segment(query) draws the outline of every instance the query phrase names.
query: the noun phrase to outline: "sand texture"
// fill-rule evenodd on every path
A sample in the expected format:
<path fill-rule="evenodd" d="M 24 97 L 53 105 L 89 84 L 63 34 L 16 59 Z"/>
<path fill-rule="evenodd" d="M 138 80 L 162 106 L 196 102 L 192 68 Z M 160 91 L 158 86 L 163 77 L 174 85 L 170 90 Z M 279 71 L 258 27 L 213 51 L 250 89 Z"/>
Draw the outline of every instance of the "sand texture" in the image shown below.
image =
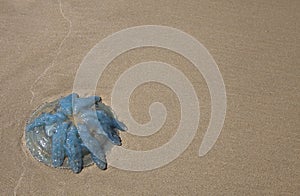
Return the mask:
<path fill-rule="evenodd" d="M 148 0 L 125 0 L 121 1 L 107 0 L 69 1 L 4 0 L 0 2 L 0 92 L 0 147 L 1 151 L 0 170 L 0 195 L 243 195 L 298 195 L 300 188 L 300 129 L 300 106 L 300 78 L 299 37 L 300 1 L 296 0 L 253 1 L 165 0 L 160 1 Z M 204 157 L 198 157 L 199 148 L 210 119 L 211 106 L 209 90 L 203 77 L 188 60 L 174 52 L 165 49 L 148 47 L 129 51 L 116 58 L 106 68 L 98 83 L 96 93 L 102 97 L 104 102 L 109 104 L 113 86 L 123 72 L 137 63 L 154 60 L 168 63 L 181 70 L 193 85 L 200 100 L 201 118 L 197 133 L 189 147 L 175 160 L 169 164 L 155 170 L 140 172 L 127 171 L 109 166 L 106 171 L 102 171 L 95 166 L 88 167 L 77 175 L 68 170 L 53 169 L 34 160 L 24 147 L 22 138 L 26 121 L 37 106 L 45 102 L 53 100 L 72 91 L 75 74 L 82 60 L 95 44 L 113 33 L 129 27 L 152 24 L 170 26 L 181 30 L 191 35 L 201 42 L 210 52 L 218 65 L 224 80 L 227 94 L 227 112 L 223 129 L 213 149 Z M 151 120 L 148 111 L 150 104 L 157 101 L 164 104 L 168 113 L 165 123 L 160 131 L 148 137 L 140 137 L 125 133 L 121 134 L 124 147 L 136 150 L 149 150 L 165 144 L 175 133 L 180 120 L 180 103 L 173 91 L 164 85 L 155 82 L 144 84 L 135 89 L 130 100 L 130 110 L 136 121 L 143 124 Z"/>

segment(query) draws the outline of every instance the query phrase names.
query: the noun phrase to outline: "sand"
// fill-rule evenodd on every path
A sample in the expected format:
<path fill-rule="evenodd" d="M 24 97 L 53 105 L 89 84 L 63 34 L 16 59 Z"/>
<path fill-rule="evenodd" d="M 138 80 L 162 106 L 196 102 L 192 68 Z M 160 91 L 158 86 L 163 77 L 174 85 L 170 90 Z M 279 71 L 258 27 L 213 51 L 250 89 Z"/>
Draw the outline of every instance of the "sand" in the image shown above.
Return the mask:
<path fill-rule="evenodd" d="M 193 0 L 179 1 L 171 0 L 113 1 L 109 0 L 97 1 L 62 1 L 8 0 L 1 2 L 0 11 L 1 56 L 0 67 L 0 102 L 1 106 L 0 117 L 1 129 L 0 134 L 1 164 L 0 171 L 1 175 L 0 186 L 1 195 L 173 195 L 296 195 L 300 188 L 299 139 L 300 96 L 299 85 L 300 81 L 299 34 L 300 3 L 296 0 L 286 1 L 203 1 Z M 182 71 L 193 85 L 200 100 L 201 118 L 197 133 L 189 147 L 175 160 L 168 164 L 155 170 L 139 172 L 128 171 L 110 167 L 105 171 L 101 171 L 95 166 L 87 167 L 78 176 L 69 171 L 50 168 L 34 160 L 23 145 L 22 138 L 26 121 L 36 107 L 45 102 L 71 92 L 76 72 L 85 55 L 101 40 L 115 32 L 129 27 L 148 24 L 170 26 L 181 30 L 191 35 L 201 42 L 210 52 L 218 65 L 224 80 L 227 94 L 227 112 L 223 129 L 213 149 L 203 157 L 198 156 L 199 148 L 210 119 L 210 96 L 205 80 L 190 62 L 178 54 L 164 49 L 154 48 L 145 48 L 129 51 L 116 58 L 106 69 L 97 85 L 97 94 L 101 95 L 106 103 L 110 104 L 110 95 L 115 82 L 122 72 L 137 63 L 152 60 L 167 62 Z M 140 124 L 151 120 L 148 111 L 149 105 L 156 100 L 163 103 L 167 109 L 168 115 L 166 122 L 160 131 L 148 137 L 138 137 L 127 133 L 122 134 L 124 147 L 136 150 L 148 150 L 158 147 L 167 142 L 175 134 L 180 118 L 180 106 L 175 94 L 166 86 L 156 83 L 147 83 L 137 88 L 131 96 L 130 107 L 133 116 Z"/>

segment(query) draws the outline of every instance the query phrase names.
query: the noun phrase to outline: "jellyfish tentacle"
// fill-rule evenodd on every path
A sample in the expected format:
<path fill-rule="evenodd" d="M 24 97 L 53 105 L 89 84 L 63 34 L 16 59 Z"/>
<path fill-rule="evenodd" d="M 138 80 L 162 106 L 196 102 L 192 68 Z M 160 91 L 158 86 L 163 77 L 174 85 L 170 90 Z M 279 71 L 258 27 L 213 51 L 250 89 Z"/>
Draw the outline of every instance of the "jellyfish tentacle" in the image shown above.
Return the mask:
<path fill-rule="evenodd" d="M 126 125 L 122 122 L 115 118 L 114 120 L 113 118 L 113 127 L 114 127 L 121 131 L 127 131 L 128 129 Z"/>
<path fill-rule="evenodd" d="M 66 154 L 68 158 L 68 163 L 70 167 L 74 173 L 79 173 L 82 169 L 83 168 L 82 151 L 81 142 L 78 135 L 78 131 L 76 127 L 73 125 L 71 125 L 67 133 L 67 137 L 65 145 L 65 148 Z"/>
<path fill-rule="evenodd" d="M 81 139 L 83 143 L 82 145 L 83 145 L 89 150 L 92 155 L 96 157 L 100 160 L 104 162 L 106 162 L 106 159 L 105 154 L 99 142 L 96 138 L 92 136 L 86 125 L 82 124 L 83 123 L 78 123 L 77 126 L 78 132 Z"/>
<path fill-rule="evenodd" d="M 109 141 L 115 145 L 121 145 L 121 140 L 119 136 L 117 135 L 115 130 L 113 129 L 108 125 L 103 123 L 99 123 L 99 125 L 97 129 L 95 130 L 97 134 L 100 134 L 105 136 Z"/>
<path fill-rule="evenodd" d="M 59 102 L 59 111 L 60 111 L 66 115 L 68 116 L 72 115 L 73 111 L 73 106 L 72 102 L 74 99 L 79 97 L 78 94 L 74 93 L 71 94 L 65 97 L 60 99 Z"/>
<path fill-rule="evenodd" d="M 58 167 L 62 165 L 64 160 L 65 155 L 65 151 L 64 146 L 66 139 L 66 131 L 70 123 L 64 122 L 63 123 L 59 123 L 57 126 L 56 132 L 53 134 L 52 139 L 52 163 L 53 167 Z"/>
<path fill-rule="evenodd" d="M 45 132 L 48 137 L 52 137 L 55 132 L 57 128 L 57 123 L 55 123 L 51 125 L 45 125 Z"/>
<path fill-rule="evenodd" d="M 81 112 L 79 116 L 80 120 L 85 123 L 88 127 L 90 129 L 97 129 L 95 128 L 99 127 L 99 123 L 95 110 L 85 110 Z"/>
<path fill-rule="evenodd" d="M 115 128 L 121 131 L 126 131 L 127 129 L 126 125 L 123 123 L 119 121 L 115 118 L 108 116 L 105 112 L 101 110 L 97 110 L 96 113 L 97 111 L 97 116 L 98 120 L 102 123 L 108 124 L 113 128 Z"/>
<path fill-rule="evenodd" d="M 92 107 L 93 106 L 98 102 L 102 100 L 101 99 L 99 96 L 89 96 L 91 97 L 83 98 L 75 98 L 74 101 L 73 112 L 76 114 L 78 114 L 80 111 L 85 110 Z"/>
<path fill-rule="evenodd" d="M 103 170 L 107 169 L 107 162 L 105 162 L 99 159 L 95 156 L 92 154 L 91 153 L 91 157 L 93 161 L 97 166 L 99 168 Z"/>
<path fill-rule="evenodd" d="M 118 135 L 116 131 L 107 124 L 101 123 L 101 127 L 103 127 L 104 134 L 102 135 L 105 135 L 109 140 L 109 141 L 115 145 L 116 145 L 120 146 L 121 144 L 121 139 Z"/>
<path fill-rule="evenodd" d="M 103 170 L 107 169 L 107 162 L 105 158 L 105 161 L 98 159 L 94 154 L 90 152 L 88 148 L 82 143 L 81 142 L 81 147 L 82 151 L 85 151 L 90 153 L 91 158 L 93 161 L 97 166 L 98 167 Z"/>
<path fill-rule="evenodd" d="M 111 125 L 112 123 L 110 118 L 103 115 L 101 116 L 100 117 L 101 121 L 96 114 L 96 111 L 92 110 L 86 110 L 85 112 L 84 110 L 80 116 L 82 122 L 83 121 L 87 128 L 88 128 L 95 131 L 97 134 L 106 136 L 110 141 L 112 143 L 116 145 L 121 145 L 121 140 L 119 137 L 111 127 Z"/>
<path fill-rule="evenodd" d="M 67 119 L 67 118 L 63 113 L 59 112 L 58 112 L 54 114 L 46 113 L 42 114 L 39 116 L 32 122 L 26 126 L 26 131 L 30 131 L 34 129 L 36 127 L 48 125 L 51 125 L 55 123 L 61 122 Z"/>

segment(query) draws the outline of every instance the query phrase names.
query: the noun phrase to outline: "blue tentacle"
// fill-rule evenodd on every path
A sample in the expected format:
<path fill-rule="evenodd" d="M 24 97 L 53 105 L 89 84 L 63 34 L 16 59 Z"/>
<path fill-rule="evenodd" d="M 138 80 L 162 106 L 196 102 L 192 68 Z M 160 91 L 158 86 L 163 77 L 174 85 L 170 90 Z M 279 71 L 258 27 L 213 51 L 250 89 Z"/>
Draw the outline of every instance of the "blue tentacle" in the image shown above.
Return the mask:
<path fill-rule="evenodd" d="M 105 162 L 99 159 L 95 156 L 92 154 L 91 153 L 91 157 L 93 161 L 97 166 L 99 168 L 103 170 L 107 169 L 107 162 Z"/>
<path fill-rule="evenodd" d="M 52 139 L 52 164 L 54 167 L 58 167 L 62 165 L 64 160 L 65 155 L 65 151 L 64 146 L 66 139 L 66 131 L 70 123 L 64 122 L 57 125 L 57 129 L 55 133 L 53 134 Z"/>
<path fill-rule="evenodd" d="M 115 128 L 121 131 L 126 131 L 127 129 L 126 125 L 123 123 L 119 121 L 115 118 L 113 118 L 107 115 L 104 111 L 100 110 L 95 111 L 97 112 L 97 116 L 99 120 L 101 123 L 102 124 L 107 124 L 113 128 Z"/>
<path fill-rule="evenodd" d="M 34 129 L 36 127 L 48 125 L 53 125 L 51 124 L 62 122 L 68 118 L 63 114 L 64 113 L 58 112 L 54 114 L 46 113 L 42 114 L 39 116 L 32 122 L 26 126 L 26 131 L 30 131 Z"/>
<path fill-rule="evenodd" d="M 89 109 L 93 106 L 98 102 L 101 101 L 101 97 L 97 96 L 89 96 L 91 97 L 83 98 L 78 98 L 74 99 L 74 105 L 73 110 L 75 114 L 77 114 L 83 110 Z"/>
<path fill-rule="evenodd" d="M 106 162 L 106 159 L 105 154 L 102 148 L 100 143 L 96 138 L 92 136 L 90 132 L 86 126 L 86 125 L 79 123 L 77 125 L 79 135 L 83 143 L 82 145 L 84 145 L 90 152 L 93 156 L 97 157 L 97 159 L 102 160 L 100 161 Z"/>
<path fill-rule="evenodd" d="M 59 102 L 59 111 L 63 112 L 64 114 L 68 116 L 72 115 L 73 111 L 72 101 L 76 98 L 80 97 L 77 95 L 79 94 L 73 93 L 65 97 L 60 99 Z"/>
<path fill-rule="evenodd" d="M 66 154 L 68 158 L 68 163 L 70 167 L 74 173 L 78 173 L 82 170 L 83 166 L 82 156 L 83 158 L 82 152 L 81 141 L 80 141 L 77 128 L 73 125 L 71 125 L 68 131 L 65 146 Z"/>
<path fill-rule="evenodd" d="M 101 114 L 103 114 L 101 112 L 99 113 L 97 110 L 97 115 L 95 111 L 91 110 L 82 110 L 80 116 L 80 117 L 82 121 L 86 126 L 86 127 L 90 129 L 95 130 L 96 133 L 99 134 L 106 136 L 110 141 L 112 143 L 116 145 L 121 145 L 121 140 L 117 133 L 112 127 L 112 121 L 110 117 L 108 117 L 104 114 L 100 116 L 99 117 L 101 118 L 98 118 L 98 113 Z"/>

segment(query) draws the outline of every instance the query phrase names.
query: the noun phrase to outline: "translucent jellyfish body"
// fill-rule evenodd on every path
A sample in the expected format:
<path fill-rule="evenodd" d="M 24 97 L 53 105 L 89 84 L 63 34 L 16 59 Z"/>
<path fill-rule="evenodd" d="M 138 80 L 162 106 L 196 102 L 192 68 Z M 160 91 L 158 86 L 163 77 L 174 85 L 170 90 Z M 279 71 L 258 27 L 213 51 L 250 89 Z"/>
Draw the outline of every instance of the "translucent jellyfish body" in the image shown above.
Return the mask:
<path fill-rule="evenodd" d="M 79 173 L 84 167 L 95 163 L 101 169 L 107 169 L 106 153 L 114 145 L 121 145 L 121 141 L 118 130 L 123 131 L 127 130 L 126 126 L 117 119 L 110 107 L 105 105 L 98 96 L 93 96 L 85 98 L 81 98 L 74 93 L 49 103 L 43 104 L 33 113 L 26 126 L 25 134 L 26 144 L 32 155 L 39 161 L 49 166 L 57 168 L 66 168 L 70 169 L 75 173 Z"/>

